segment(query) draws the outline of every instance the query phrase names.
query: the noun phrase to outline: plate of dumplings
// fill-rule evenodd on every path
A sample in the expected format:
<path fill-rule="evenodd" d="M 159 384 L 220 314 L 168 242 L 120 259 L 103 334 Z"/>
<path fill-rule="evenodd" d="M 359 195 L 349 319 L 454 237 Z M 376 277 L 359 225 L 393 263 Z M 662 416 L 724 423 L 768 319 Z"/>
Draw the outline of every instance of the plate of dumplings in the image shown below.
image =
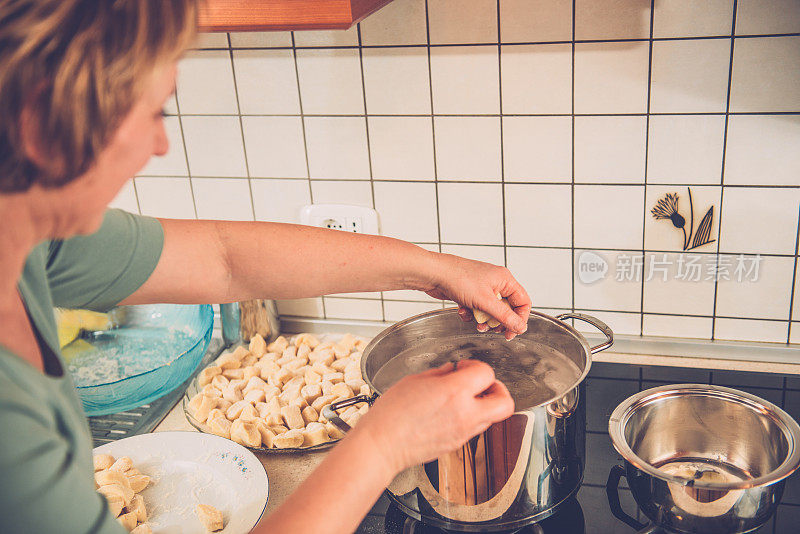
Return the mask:
<path fill-rule="evenodd" d="M 190 432 L 158 432 L 130 437 L 96 447 L 93 452 L 96 490 L 107 500 L 110 511 L 121 525 L 133 534 L 197 534 L 217 532 L 230 534 L 248 532 L 258 523 L 266 508 L 269 492 L 267 475 L 261 463 L 252 452 L 230 440 L 213 435 Z"/>

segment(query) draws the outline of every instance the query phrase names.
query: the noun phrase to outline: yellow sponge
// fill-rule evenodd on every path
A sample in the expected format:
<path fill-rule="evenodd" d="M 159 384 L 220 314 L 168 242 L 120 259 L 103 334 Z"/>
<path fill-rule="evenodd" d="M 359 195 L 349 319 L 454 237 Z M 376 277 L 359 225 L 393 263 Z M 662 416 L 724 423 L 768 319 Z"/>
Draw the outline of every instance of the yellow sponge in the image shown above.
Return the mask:
<path fill-rule="evenodd" d="M 79 336 L 81 331 L 95 331 L 108 329 L 112 324 L 107 314 L 84 310 L 63 309 L 57 308 L 55 311 L 58 330 L 58 335 L 60 347 L 64 347 L 73 341 Z"/>

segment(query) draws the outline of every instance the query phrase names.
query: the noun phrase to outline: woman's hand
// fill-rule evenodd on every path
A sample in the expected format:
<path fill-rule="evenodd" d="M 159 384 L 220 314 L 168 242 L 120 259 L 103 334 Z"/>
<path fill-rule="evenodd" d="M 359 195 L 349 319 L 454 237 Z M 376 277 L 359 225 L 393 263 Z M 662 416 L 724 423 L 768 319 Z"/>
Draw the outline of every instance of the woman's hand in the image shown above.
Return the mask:
<path fill-rule="evenodd" d="M 435 298 L 455 301 L 459 306 L 459 314 L 462 320 L 467 322 L 473 320 L 472 309 L 480 309 L 500 321 L 501 326 L 493 330 L 500 332 L 505 331 L 506 338 L 510 340 L 517 335 L 525 332 L 531 307 L 530 297 L 525 290 L 513 276 L 507 268 L 447 254 L 436 254 L 433 271 L 428 280 L 424 281 L 416 288 Z M 479 331 L 490 330 L 486 323 L 478 326 Z M 498 299 L 497 294 L 507 299 L 508 304 Z"/>
<path fill-rule="evenodd" d="M 470 438 L 482 432 L 493 423 L 508 418 L 514 411 L 514 403 L 505 385 L 495 379 L 494 372 L 488 364 L 474 360 L 462 360 L 456 365 L 449 363 L 441 367 L 401 379 L 378 399 L 372 408 L 360 421 L 354 432 L 367 433 L 377 450 L 382 452 L 392 476 L 410 466 L 427 462 L 460 447 Z"/>

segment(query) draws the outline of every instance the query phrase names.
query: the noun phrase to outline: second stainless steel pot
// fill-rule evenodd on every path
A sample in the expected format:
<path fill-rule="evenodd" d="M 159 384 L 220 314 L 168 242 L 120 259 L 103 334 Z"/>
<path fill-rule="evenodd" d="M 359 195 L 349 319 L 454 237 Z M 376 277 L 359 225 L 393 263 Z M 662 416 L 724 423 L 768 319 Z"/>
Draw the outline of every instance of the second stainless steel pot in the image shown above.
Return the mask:
<path fill-rule="evenodd" d="M 727 534 L 749 532 L 766 523 L 778 506 L 786 478 L 800 466 L 800 428 L 792 418 L 777 406 L 753 395 L 726 387 L 700 384 L 684 384 L 656 387 L 631 396 L 614 410 L 609 422 L 609 432 L 614 446 L 625 460 L 625 466 L 614 466 L 609 477 L 607 489 L 612 514 L 634 528 L 641 529 L 646 526 L 624 512 L 620 506 L 617 488 L 620 478 L 624 476 L 639 507 L 654 524 L 674 531 L 697 534 Z"/>
<path fill-rule="evenodd" d="M 555 318 L 532 311 L 524 338 L 544 345 L 571 360 L 580 369 L 580 376 L 555 396 L 533 407 L 519 410 L 506 420 L 495 424 L 457 450 L 434 461 L 407 469 L 399 474 L 387 488 L 391 499 L 408 515 L 437 527 L 466 532 L 491 532 L 518 528 L 549 516 L 581 486 L 585 454 L 585 413 L 583 381 L 591 365 L 591 355 L 607 348 L 614 342 L 610 328 L 595 318 L 579 314 L 564 314 Z M 363 352 L 361 373 L 375 394 L 337 402 L 322 414 L 346 431 L 348 427 L 336 414 L 336 410 L 360 402 L 372 402 L 380 393 L 372 383 L 377 372 L 390 360 L 405 350 L 425 341 L 457 337 L 467 343 L 476 338 L 499 335 L 475 333 L 475 324 L 462 322 L 454 308 L 415 316 L 392 326 L 374 338 Z M 607 339 L 592 348 L 580 333 L 564 322 L 569 319 L 583 320 L 600 329 Z"/>

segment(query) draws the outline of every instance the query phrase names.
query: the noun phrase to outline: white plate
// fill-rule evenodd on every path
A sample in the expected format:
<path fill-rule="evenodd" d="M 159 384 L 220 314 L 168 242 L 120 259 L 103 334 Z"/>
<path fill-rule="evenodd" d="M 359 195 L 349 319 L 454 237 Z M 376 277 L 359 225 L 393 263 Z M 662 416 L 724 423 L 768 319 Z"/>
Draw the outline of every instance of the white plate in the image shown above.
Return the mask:
<path fill-rule="evenodd" d="M 195 515 L 196 504 L 209 504 L 223 512 L 225 528 L 221 532 L 227 534 L 247 533 L 257 524 L 265 509 L 268 498 L 268 479 L 263 466 L 253 453 L 232 441 L 213 435 L 191 432 L 161 432 L 134 436 L 100 446 L 94 449 L 94 454 L 109 454 L 115 457 L 129 456 L 138 470 L 154 479 L 142 493 L 149 516 L 148 522 L 155 534 L 203 534 L 207 532 Z"/>

